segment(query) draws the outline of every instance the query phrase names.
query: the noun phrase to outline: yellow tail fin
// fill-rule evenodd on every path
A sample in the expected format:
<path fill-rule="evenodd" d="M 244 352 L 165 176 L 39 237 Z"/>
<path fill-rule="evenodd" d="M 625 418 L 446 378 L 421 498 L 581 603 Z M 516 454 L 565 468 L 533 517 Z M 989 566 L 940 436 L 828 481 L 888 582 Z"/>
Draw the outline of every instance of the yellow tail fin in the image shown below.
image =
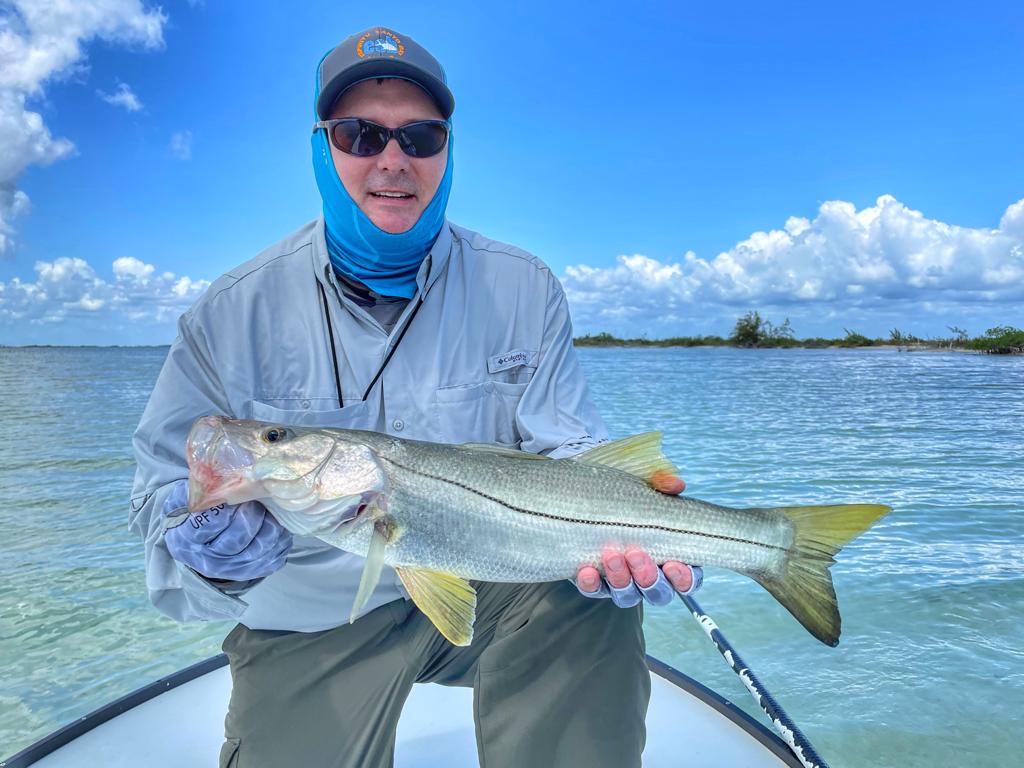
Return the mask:
<path fill-rule="evenodd" d="M 841 629 L 841 620 L 829 567 L 835 562 L 834 557 L 844 545 L 865 531 L 892 509 L 888 506 L 867 504 L 793 507 L 776 509 L 794 523 L 795 539 L 779 573 L 752 574 L 754 579 L 778 600 L 812 635 L 830 646 L 838 645 Z"/>

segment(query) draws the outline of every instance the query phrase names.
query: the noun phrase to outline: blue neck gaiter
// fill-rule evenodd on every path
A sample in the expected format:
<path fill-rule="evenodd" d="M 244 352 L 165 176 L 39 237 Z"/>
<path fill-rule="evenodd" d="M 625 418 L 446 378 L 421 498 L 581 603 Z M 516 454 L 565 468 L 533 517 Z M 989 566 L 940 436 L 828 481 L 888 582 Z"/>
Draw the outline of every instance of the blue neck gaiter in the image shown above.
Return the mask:
<path fill-rule="evenodd" d="M 322 199 L 328 255 L 334 268 L 366 285 L 381 295 L 412 298 L 416 290 L 416 277 L 423 261 L 440 233 L 451 188 L 453 161 L 451 131 L 448 138 L 446 170 L 435 194 L 413 227 L 408 231 L 395 234 L 386 232 L 375 225 L 361 210 L 348 193 L 336 172 L 326 131 L 319 128 L 311 137 L 313 165 L 316 181 Z"/>

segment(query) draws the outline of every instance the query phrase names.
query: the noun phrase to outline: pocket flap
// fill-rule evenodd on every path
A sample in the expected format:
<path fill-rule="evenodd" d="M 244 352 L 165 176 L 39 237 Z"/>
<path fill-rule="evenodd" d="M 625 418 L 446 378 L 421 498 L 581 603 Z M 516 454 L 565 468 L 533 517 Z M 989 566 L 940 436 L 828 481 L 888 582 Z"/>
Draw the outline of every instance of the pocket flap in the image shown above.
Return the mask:
<path fill-rule="evenodd" d="M 513 383 L 490 381 L 478 382 L 480 383 L 439 388 L 436 392 L 436 400 L 439 404 L 450 403 L 467 402 L 496 395 L 518 399 L 522 396 L 528 385 L 524 383 Z"/>

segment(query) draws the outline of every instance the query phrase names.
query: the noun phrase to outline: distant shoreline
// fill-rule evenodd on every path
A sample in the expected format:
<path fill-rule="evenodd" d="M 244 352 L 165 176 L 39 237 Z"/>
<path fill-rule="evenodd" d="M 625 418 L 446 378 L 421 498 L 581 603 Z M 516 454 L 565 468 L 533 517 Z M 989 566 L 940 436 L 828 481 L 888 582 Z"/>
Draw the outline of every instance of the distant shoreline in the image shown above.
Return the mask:
<path fill-rule="evenodd" d="M 761 317 L 759 312 L 752 310 L 737 320 L 732 333 L 728 338 L 716 335 L 696 336 L 683 336 L 660 339 L 635 338 L 623 339 L 606 332 L 576 337 L 573 344 L 578 347 L 701 347 L 835 349 L 894 349 L 907 352 L 942 351 L 1009 355 L 1024 354 L 1024 331 L 1012 326 L 998 326 L 988 329 L 984 335 L 972 337 L 964 329 L 953 326 L 948 327 L 954 335 L 946 338 L 924 339 L 896 328 L 891 330 L 888 339 L 872 339 L 847 328 L 843 338 L 816 337 L 800 339 L 796 338 L 788 318 L 781 324 L 775 324 Z"/>
<path fill-rule="evenodd" d="M 586 337 L 574 338 L 574 346 L 581 348 L 688 348 L 695 347 L 753 349 L 845 350 L 895 350 L 903 352 L 953 352 L 975 354 L 985 354 L 986 350 L 970 349 L 960 346 L 941 346 L 937 344 L 901 344 L 883 343 L 858 345 L 854 344 L 845 344 L 838 341 L 830 344 L 797 341 L 787 344 L 764 344 L 755 346 L 732 343 L 727 340 L 706 342 L 686 340 L 676 340 L 616 339 L 612 341 L 603 340 L 596 342 Z M 1008 354 L 1024 354 L 1020 351 L 1013 351 Z"/>
<path fill-rule="evenodd" d="M 0 344 L 0 349 L 152 349 L 169 348 L 171 344 L 124 345 L 109 345 L 87 344 L 74 345 L 64 344 L 30 344 L 20 345 Z"/>

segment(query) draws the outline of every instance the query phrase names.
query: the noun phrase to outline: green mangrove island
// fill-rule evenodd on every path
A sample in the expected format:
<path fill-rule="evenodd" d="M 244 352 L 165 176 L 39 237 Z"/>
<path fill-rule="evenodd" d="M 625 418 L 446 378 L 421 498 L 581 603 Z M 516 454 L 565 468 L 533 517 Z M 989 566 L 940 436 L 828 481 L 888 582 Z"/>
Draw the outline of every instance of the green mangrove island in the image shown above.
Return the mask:
<path fill-rule="evenodd" d="M 895 347 L 917 350 L 937 349 L 995 354 L 1024 354 L 1024 331 L 1011 326 L 999 326 L 988 329 L 982 336 L 972 336 L 964 329 L 954 326 L 949 327 L 951 335 L 946 338 L 922 338 L 892 328 L 887 339 L 869 338 L 853 330 L 845 329 L 846 336 L 832 339 L 817 337 L 797 339 L 788 318 L 780 325 L 773 324 L 755 311 L 750 311 L 738 319 L 730 336 L 683 336 L 661 339 L 634 338 L 624 339 L 605 333 L 575 337 L 574 344 L 580 347 L 626 346 L 657 347 L 729 346 L 747 348 L 764 348 Z"/>

